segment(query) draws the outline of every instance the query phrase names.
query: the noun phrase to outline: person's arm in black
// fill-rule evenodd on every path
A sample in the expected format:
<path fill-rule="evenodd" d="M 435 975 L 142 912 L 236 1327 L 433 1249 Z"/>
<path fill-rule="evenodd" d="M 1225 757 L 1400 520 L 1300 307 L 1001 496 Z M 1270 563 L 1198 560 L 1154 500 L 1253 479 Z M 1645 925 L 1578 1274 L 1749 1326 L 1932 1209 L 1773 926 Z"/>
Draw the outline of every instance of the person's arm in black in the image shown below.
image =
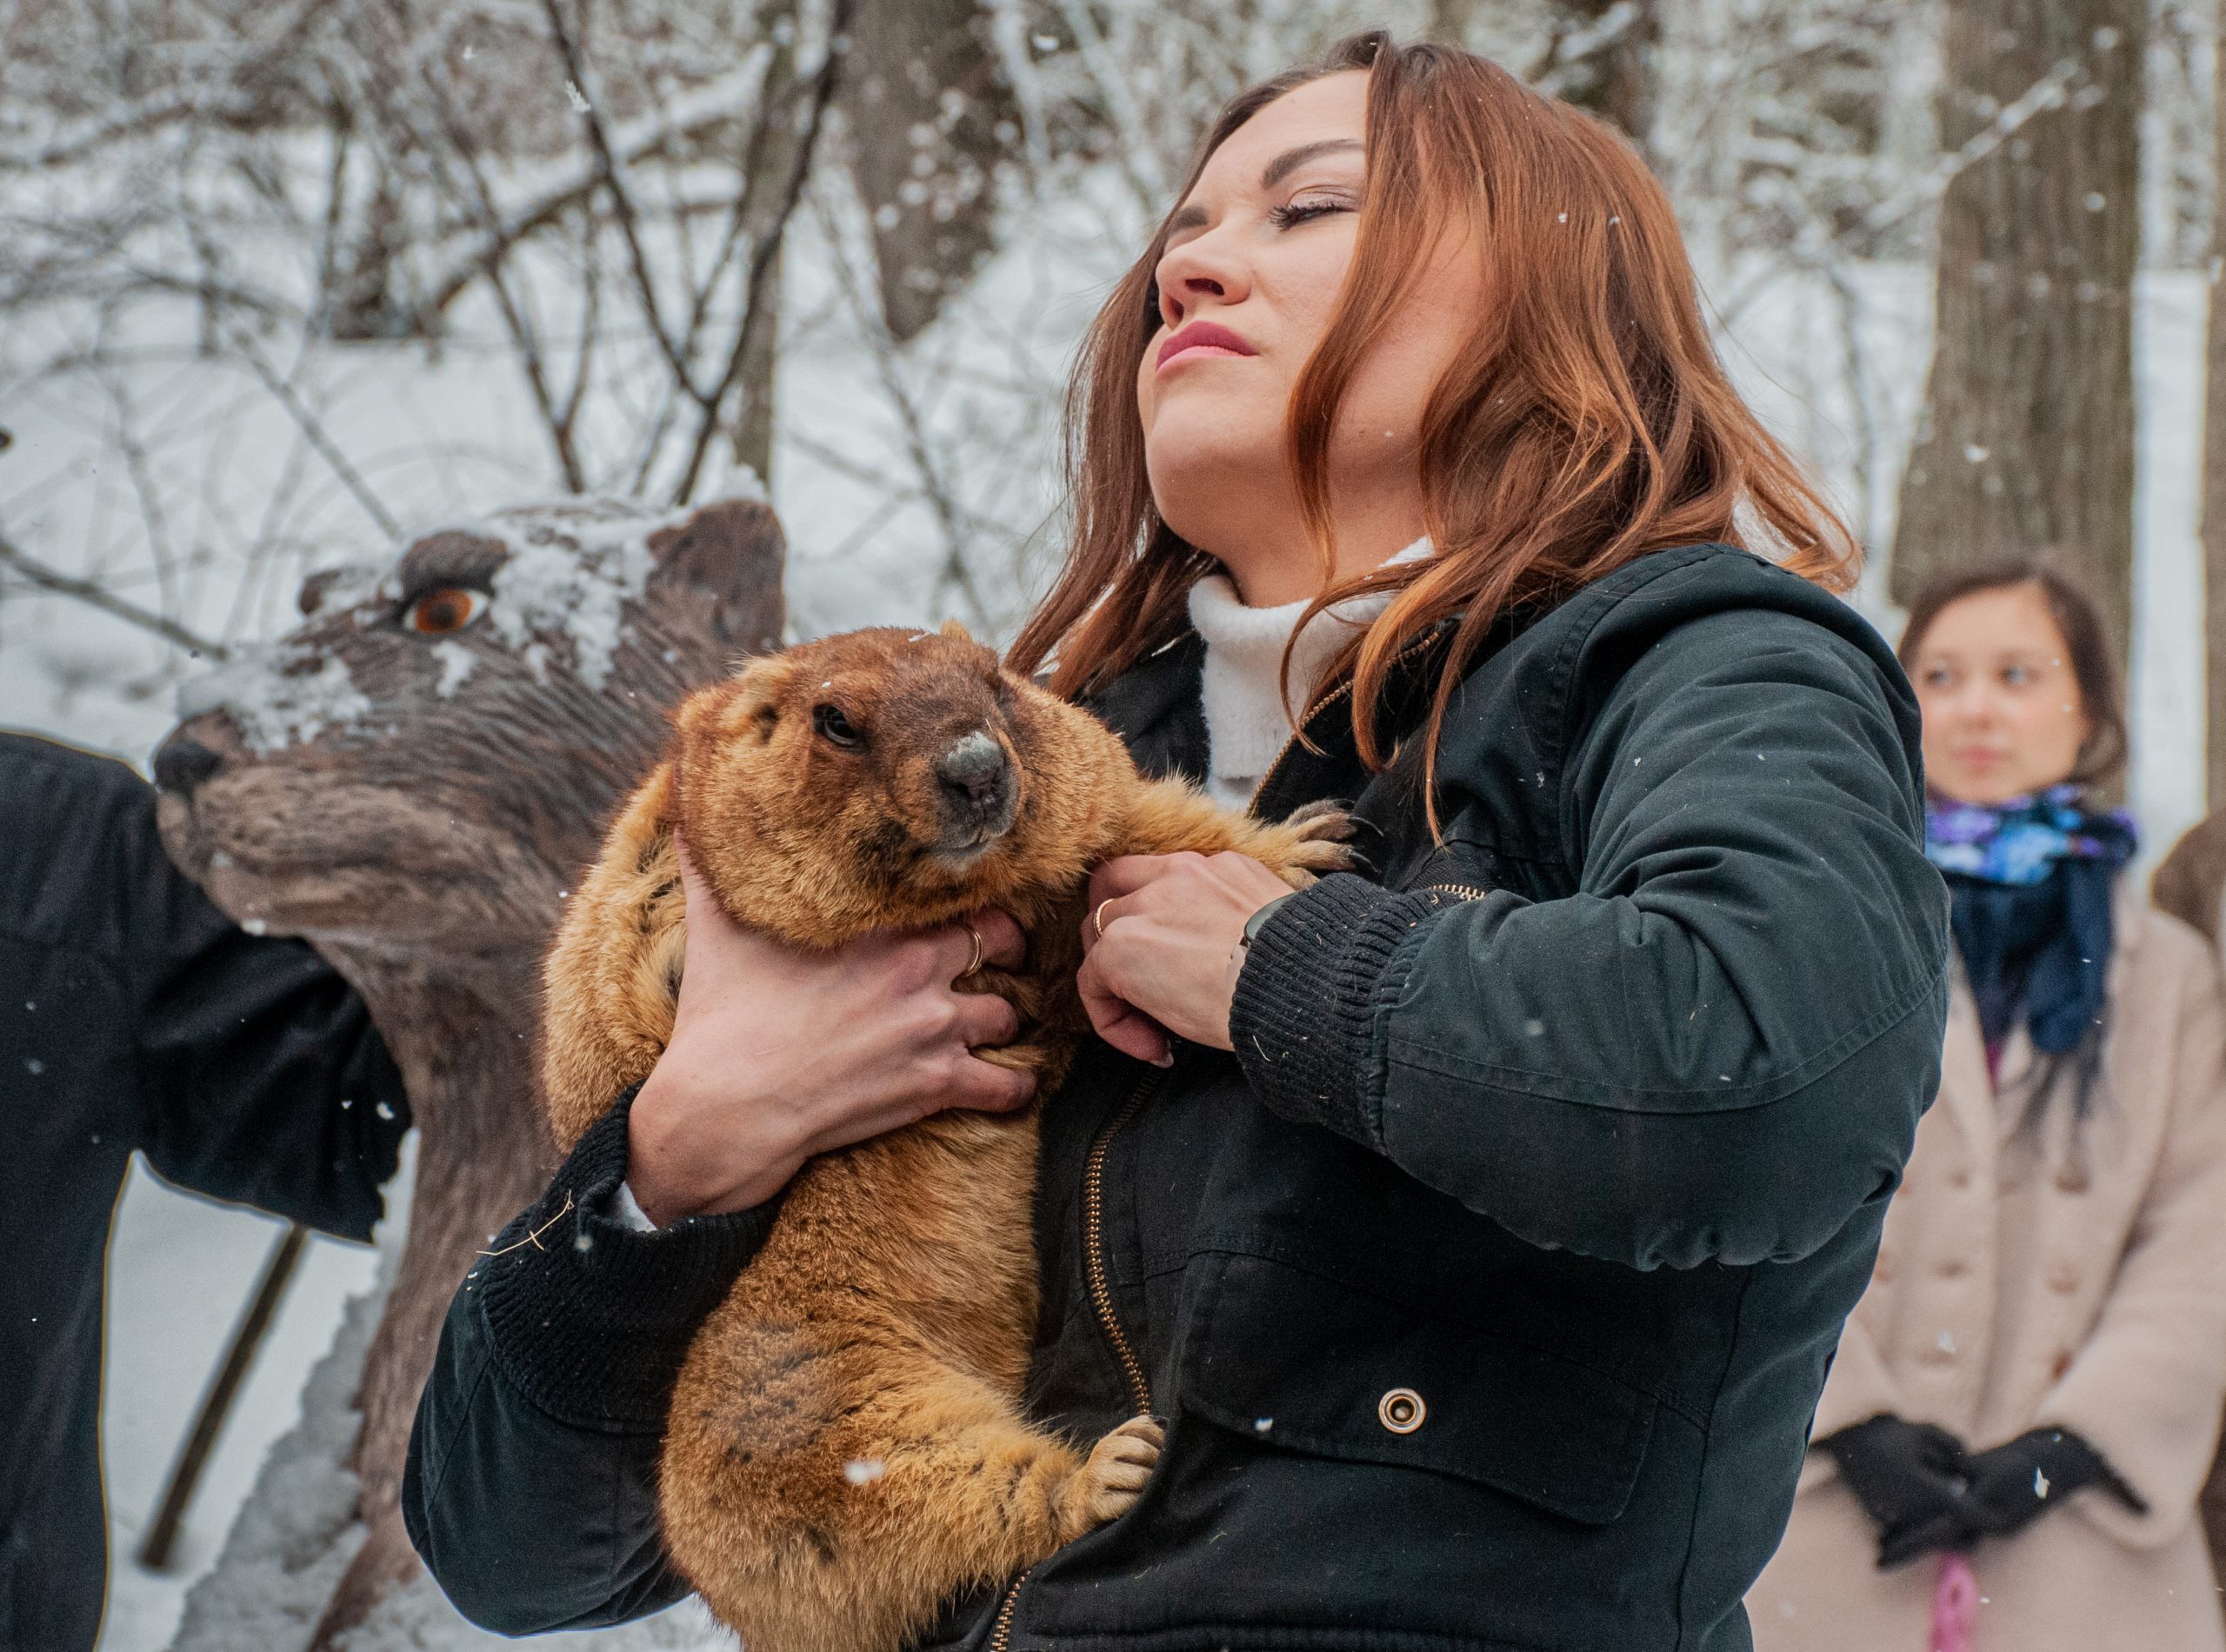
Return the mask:
<path fill-rule="evenodd" d="M 181 1188 L 254 1207 L 341 1236 L 367 1241 L 383 1210 L 381 1187 L 393 1173 L 411 1115 L 403 1082 L 360 997 L 320 955 L 301 940 L 251 936 L 237 926 L 170 863 L 154 831 L 151 789 L 121 836 L 131 913 L 130 989 L 137 1001 L 143 1150 L 157 1173 Z"/>
<path fill-rule="evenodd" d="M 8 932 L 30 943 L 43 936 L 100 963 L 122 998 L 121 1010 L 97 1030 L 127 1076 L 129 1135 L 159 1175 L 188 1190 L 243 1203 L 351 1239 L 369 1238 L 410 1116 L 402 1082 L 360 999 L 329 963 L 302 941 L 246 934 L 170 861 L 157 830 L 155 789 L 123 763 L 33 736 L 0 732 L 0 840 L 25 852 L 0 891 Z"/>
<path fill-rule="evenodd" d="M 643 1233 L 614 1214 L 610 1201 L 627 1173 L 628 1103 L 623 1102 L 584 1135 L 544 1196 L 500 1235 L 453 1299 L 410 1442 L 401 1503 L 411 1543 L 457 1609 L 481 1627 L 511 1635 L 610 1625 L 662 1609 L 690 1592 L 663 1550 L 655 1477 L 667 1402 L 691 1337 L 769 1232 L 778 1201 L 732 1215 L 695 1217 Z"/>
<path fill-rule="evenodd" d="M 1256 1094 L 1278 1113 L 1343 1133 L 1531 1242 L 1640 1267 L 1794 1259 L 1808 1254 L 1895 1182 L 1936 1079 L 1944 1000 L 1945 899 L 1923 853 L 1920 777 L 1889 678 L 1871 656 L 1820 624 L 1759 608 L 1722 612 L 1672 628 L 1622 667 L 1554 781 L 1576 893 L 1536 903 L 1500 889 L 1473 900 L 1392 892 L 1351 875 L 1333 876 L 1277 907 L 1254 942 L 1236 989 L 1232 1042 Z M 1440 763 L 1453 787 L 1463 783 L 1457 736 Z"/>

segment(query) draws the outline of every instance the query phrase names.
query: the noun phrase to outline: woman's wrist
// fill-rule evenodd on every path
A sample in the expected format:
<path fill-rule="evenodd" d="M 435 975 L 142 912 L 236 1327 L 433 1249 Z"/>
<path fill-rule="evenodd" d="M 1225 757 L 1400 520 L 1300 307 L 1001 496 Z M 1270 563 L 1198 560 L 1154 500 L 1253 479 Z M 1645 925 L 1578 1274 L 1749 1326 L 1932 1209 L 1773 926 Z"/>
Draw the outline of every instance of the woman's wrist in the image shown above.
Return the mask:
<path fill-rule="evenodd" d="M 764 1120 L 772 1109 L 736 1106 L 727 1097 L 713 1108 L 686 1094 L 680 1081 L 660 1077 L 660 1069 L 646 1079 L 630 1112 L 627 1182 L 642 1209 L 660 1227 L 691 1216 L 724 1214 L 754 1208 L 776 1196 L 801 1166 L 803 1155 L 782 1143 L 734 1129 L 737 1117 Z"/>

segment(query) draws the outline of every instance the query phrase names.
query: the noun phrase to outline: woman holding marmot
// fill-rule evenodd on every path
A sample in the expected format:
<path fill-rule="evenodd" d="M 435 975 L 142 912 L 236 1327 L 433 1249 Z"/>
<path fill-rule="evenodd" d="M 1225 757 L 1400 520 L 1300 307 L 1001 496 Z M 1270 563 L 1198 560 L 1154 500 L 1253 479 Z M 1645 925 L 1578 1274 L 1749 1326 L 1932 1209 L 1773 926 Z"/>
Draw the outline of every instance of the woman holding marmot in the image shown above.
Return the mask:
<path fill-rule="evenodd" d="M 1241 97 L 1090 336 L 1076 400 L 1074 540 L 1065 570 L 1012 654 L 1103 716 L 1150 772 L 1180 772 L 1270 818 L 1325 798 L 1351 804 L 1363 868 L 1295 895 L 1242 857 L 1126 859 L 1097 873 L 1080 984 L 1102 1036 L 1044 1108 L 1036 1230 L 1043 1288 L 1030 1406 L 1080 1439 L 1146 1409 L 1166 1421 L 1165 1452 L 1135 1508 L 1030 1570 L 955 1600 L 934 1644 L 974 1648 L 1744 1648 L 1742 1596 L 1779 1537 L 1817 1391 L 1938 1069 L 1946 903 L 1923 852 L 1916 705 L 1888 649 L 1835 595 L 1855 572 L 1849 536 L 1731 390 L 1710 346 L 1672 213 L 1625 142 L 1469 54 L 1363 37 Z M 637 1098 L 590 1133 L 520 1235 L 457 1301 L 421 1412 L 404 1503 L 421 1555 L 467 1613 L 513 1632 L 636 1615 L 686 1591 L 659 1548 L 654 1479 L 663 1405 L 690 1335 L 749 1257 L 802 1160 L 940 1107 L 1021 1104 L 1015 1076 L 970 1056 L 1014 1023 L 950 983 L 978 954 L 965 931 L 872 940 L 827 959 L 785 956 L 696 899 L 675 1037 Z M 1009 923 L 976 921 L 991 957 L 1018 954 Z M 622 1185 L 657 1231 L 626 1227 Z"/>
<path fill-rule="evenodd" d="M 2146 1652 L 2216 1652 L 2226 1638 L 2196 1502 L 2217 1435 L 2226 1380 L 2226 1020 L 2215 956 L 2195 931 L 2149 907 L 2123 869 L 2135 848 L 2129 821 L 2096 800 L 2125 761 L 2122 696 L 2094 605 L 2057 574 L 2011 562 L 1937 583 L 1915 603 L 1899 650 L 1923 706 L 1929 854 L 1949 878 L 1956 960 L 1940 1096 L 1923 1122 L 1866 1292 L 1842 1337 L 1786 1542 L 1749 1598 L 1758 1645 L 1787 1652 L 2141 1648 Z"/>

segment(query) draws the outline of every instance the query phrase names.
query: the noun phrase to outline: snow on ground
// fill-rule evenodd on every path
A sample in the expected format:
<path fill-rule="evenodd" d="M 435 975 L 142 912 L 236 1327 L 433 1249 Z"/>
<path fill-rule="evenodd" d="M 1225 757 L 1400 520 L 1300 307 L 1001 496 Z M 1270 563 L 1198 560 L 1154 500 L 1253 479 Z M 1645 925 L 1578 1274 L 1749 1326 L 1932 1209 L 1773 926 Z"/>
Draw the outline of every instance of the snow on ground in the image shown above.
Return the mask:
<path fill-rule="evenodd" d="M 277 1229 L 268 1220 L 181 1195 L 136 1173 L 121 1201 L 111 1256 L 103 1421 L 115 1569 L 103 1652 L 153 1652 L 177 1632 L 186 1588 L 214 1562 L 267 1454 L 301 1419 L 303 1383 L 341 1324 L 343 1302 L 371 1284 L 374 1253 L 321 1240 L 313 1244 L 195 1503 L 173 1574 L 150 1577 L 130 1558 L 190 1415 Z M 808 253 L 790 265 L 802 347 L 786 350 L 778 389 L 782 433 L 769 485 L 791 539 L 792 630 L 803 635 L 874 621 L 935 622 L 957 605 L 937 584 L 940 533 L 873 352 L 835 322 Z M 1056 468 L 1042 397 L 1119 262 L 1125 226 L 1106 213 L 1093 233 L 1072 226 L 1003 257 L 963 307 L 913 348 L 917 409 L 958 511 L 1000 549 L 980 575 L 1003 614 L 1016 613 L 1043 578 Z M 133 394 L 170 412 L 146 466 L 170 509 L 185 617 L 208 632 L 266 636 L 288 623 L 293 584 L 303 569 L 386 551 L 360 503 L 319 466 L 290 420 L 230 369 L 181 354 L 150 356 Z M 2133 800 L 2155 855 L 2201 810 L 2202 586 L 2195 531 L 2205 288 L 2199 275 L 2146 276 L 2137 313 L 2142 401 Z M 1884 536 L 1926 367 L 1929 275 L 1911 267 L 1857 271 L 1852 313 L 1820 285 L 1780 281 L 1738 298 L 1729 353 L 1735 374 L 1773 424 L 1823 471 L 1871 543 Z M 412 523 L 485 510 L 550 490 L 511 370 L 497 351 L 459 335 L 439 355 L 353 347 L 308 365 L 303 383 L 390 510 Z M 0 606 L 0 721 L 143 758 L 169 724 L 179 663 L 129 628 L 60 599 L 12 596 Z M 84 571 L 124 556 L 135 489 L 103 446 L 112 410 L 98 386 L 52 382 L 10 401 L 6 528 L 18 544 Z M 381 1645 L 460 1646 L 437 1602 L 421 1593 L 399 1600 Z M 701 1619 L 669 1616 L 650 1629 L 597 1644 L 676 1647 L 707 1642 Z M 254 524 L 277 523 L 283 550 L 245 569 L 237 558 Z M 303 1442 L 326 1424 L 337 1379 L 314 1388 Z M 1890 629 L 1875 569 L 1859 605 Z M 274 1534 L 248 1520 L 233 1536 L 243 1556 Z M 267 1468 L 276 1484 L 296 1462 L 283 1446 Z"/>
<path fill-rule="evenodd" d="M 255 1213 L 177 1192 L 137 1164 L 119 1205 L 110 1249 L 102 1429 L 110 1535 L 110 1590 L 101 1644 L 105 1652 L 150 1652 L 168 1644 L 190 1583 L 210 1565 L 270 1445 L 295 1423 L 307 1371 L 334 1338 L 345 1302 L 371 1284 L 376 1258 L 371 1249 L 317 1236 L 309 1244 L 262 1353 L 209 1462 L 167 1572 L 151 1574 L 133 1559 L 194 1413 L 282 1223 Z"/>

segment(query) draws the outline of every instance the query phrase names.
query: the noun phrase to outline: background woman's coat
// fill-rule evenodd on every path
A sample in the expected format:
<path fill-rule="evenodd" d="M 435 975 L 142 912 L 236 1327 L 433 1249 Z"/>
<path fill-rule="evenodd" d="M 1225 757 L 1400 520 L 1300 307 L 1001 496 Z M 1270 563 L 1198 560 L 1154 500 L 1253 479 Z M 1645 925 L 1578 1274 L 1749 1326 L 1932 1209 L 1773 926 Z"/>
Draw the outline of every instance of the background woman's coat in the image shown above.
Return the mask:
<path fill-rule="evenodd" d="M 2002 1053 L 2000 1103 L 1989 1084 L 1975 1004 L 1959 970 L 1951 996 L 1942 1085 L 1889 1214 L 1872 1282 L 1847 1327 L 1813 1427 L 1817 1439 L 1884 1411 L 1949 1429 L 1976 1452 L 2049 1424 L 2074 1430 L 2101 1452 L 2149 1505 L 2137 1515 L 2099 1489 L 2080 1491 L 2012 1539 L 1983 1542 L 1972 1558 L 1983 1595 L 1976 1645 L 2004 1652 L 2127 1646 L 2154 1652 L 2208 1652 L 2226 1647 L 2215 1581 L 2196 1505 L 2217 1438 L 2226 1369 L 2226 1012 L 2214 952 L 2186 925 L 2142 905 L 2128 883 L 2119 896 L 2103 1064 L 2083 1124 L 2061 1094 L 2031 1118 L 2018 1100 L 2035 1055 L 2022 1024 Z M 1783 1545 L 1748 1598 L 1761 1652 L 1924 1652 L 1937 1559 L 1930 1556 L 1883 1574 L 1876 1569 L 1876 1533 L 1827 1454 L 1811 1452 Z"/>

